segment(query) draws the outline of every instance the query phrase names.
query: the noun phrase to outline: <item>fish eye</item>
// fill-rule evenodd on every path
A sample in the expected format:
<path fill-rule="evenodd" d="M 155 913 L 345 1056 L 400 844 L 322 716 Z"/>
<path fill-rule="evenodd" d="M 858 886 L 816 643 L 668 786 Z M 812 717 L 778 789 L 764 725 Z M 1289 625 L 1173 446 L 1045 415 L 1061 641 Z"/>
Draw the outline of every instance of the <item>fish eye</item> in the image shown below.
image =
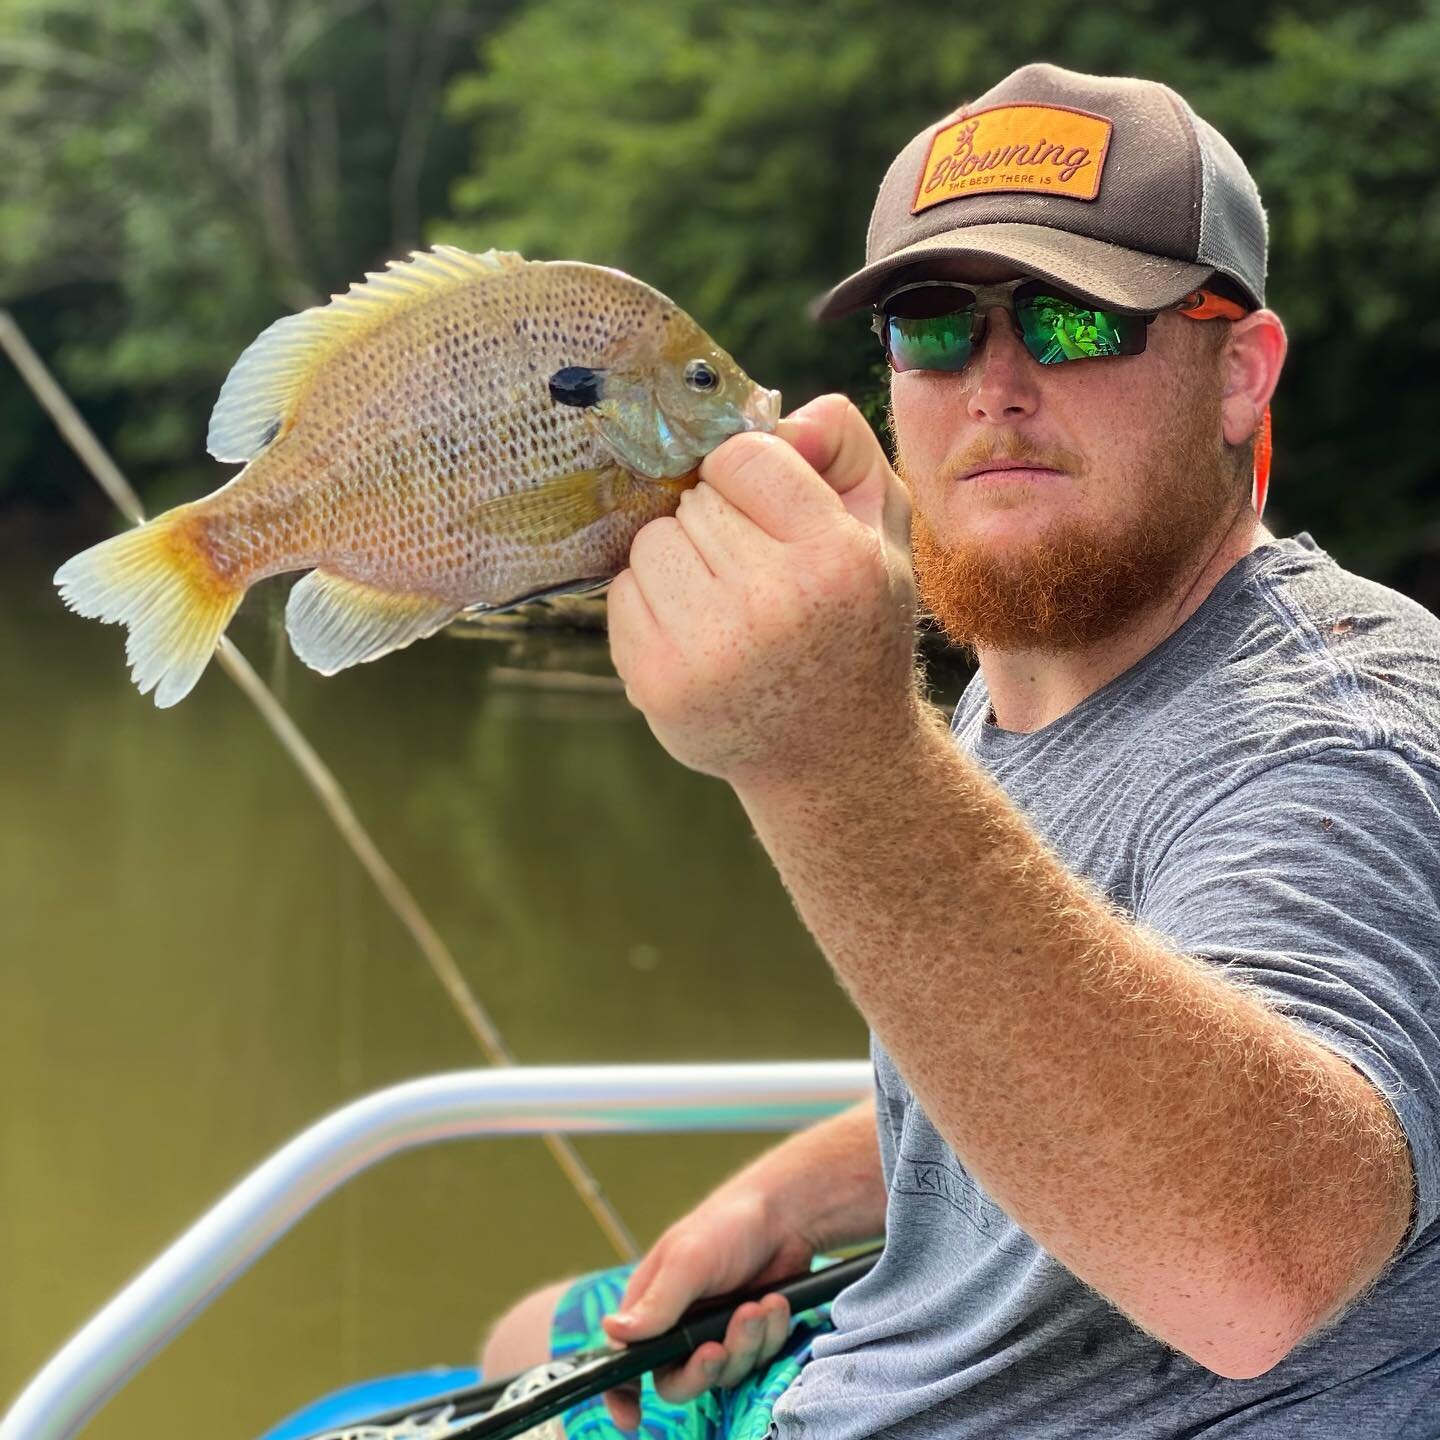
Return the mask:
<path fill-rule="evenodd" d="M 721 378 L 711 365 L 700 359 L 693 359 L 686 364 L 684 371 L 684 382 L 693 390 L 703 393 L 708 393 L 718 389 Z"/>

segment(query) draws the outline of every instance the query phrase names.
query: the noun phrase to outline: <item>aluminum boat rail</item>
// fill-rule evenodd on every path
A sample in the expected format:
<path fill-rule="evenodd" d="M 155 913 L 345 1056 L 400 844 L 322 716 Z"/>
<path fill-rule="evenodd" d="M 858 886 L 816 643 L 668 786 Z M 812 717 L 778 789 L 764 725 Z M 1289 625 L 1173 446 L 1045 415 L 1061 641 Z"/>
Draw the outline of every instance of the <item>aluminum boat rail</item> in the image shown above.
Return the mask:
<path fill-rule="evenodd" d="M 0 1422 L 0 1440 L 69 1440 L 137 1372 L 320 1201 L 348 1180 L 392 1155 L 422 1145 L 459 1138 L 544 1133 L 666 1133 L 716 1131 L 781 1131 L 798 1129 L 869 1095 L 872 1082 L 868 1061 L 831 1062 L 516 1068 L 448 1073 L 396 1085 L 346 1105 L 293 1138 L 231 1190 L 88 1321 L 31 1381 Z"/>

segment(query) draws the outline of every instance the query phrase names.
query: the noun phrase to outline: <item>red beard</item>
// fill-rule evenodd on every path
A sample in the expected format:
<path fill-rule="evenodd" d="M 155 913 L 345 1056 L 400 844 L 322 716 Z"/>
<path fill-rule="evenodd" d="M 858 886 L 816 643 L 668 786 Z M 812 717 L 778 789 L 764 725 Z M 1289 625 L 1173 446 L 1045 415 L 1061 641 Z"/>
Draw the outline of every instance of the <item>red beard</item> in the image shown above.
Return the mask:
<path fill-rule="evenodd" d="M 1058 520 L 1025 552 L 999 555 L 964 534 L 949 543 L 940 540 L 923 512 L 915 486 L 906 480 L 917 501 L 912 533 L 913 558 L 921 599 L 953 643 L 973 649 L 1072 651 L 1108 638 L 1170 595 L 1190 564 L 1203 555 L 1206 543 L 1237 510 L 1242 500 L 1234 453 L 1226 453 L 1215 439 L 1215 415 L 1197 404 L 1188 430 L 1170 433 L 1144 463 L 1145 483 L 1132 487 L 1139 498 L 1124 523 L 1114 531 L 1071 520 Z M 1076 472 L 1078 456 L 1041 450 L 1012 432 L 999 434 L 954 459 L 945 469 L 955 473 L 998 455 Z"/>

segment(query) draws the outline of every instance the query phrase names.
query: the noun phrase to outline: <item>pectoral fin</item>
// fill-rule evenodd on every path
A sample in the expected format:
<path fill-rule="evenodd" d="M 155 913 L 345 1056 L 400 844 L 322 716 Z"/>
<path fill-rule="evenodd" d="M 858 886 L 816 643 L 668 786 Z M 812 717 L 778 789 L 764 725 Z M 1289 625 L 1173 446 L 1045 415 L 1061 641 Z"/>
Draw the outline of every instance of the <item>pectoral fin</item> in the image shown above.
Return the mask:
<path fill-rule="evenodd" d="M 376 659 L 437 631 L 457 615 L 462 608 L 450 600 L 428 595 L 389 591 L 318 568 L 294 585 L 287 604 L 286 625 L 295 654 L 313 669 L 328 675 L 356 664 Z"/>
<path fill-rule="evenodd" d="M 532 487 L 483 501 L 472 513 L 472 522 L 488 533 L 535 544 L 556 544 L 622 507 L 640 482 L 616 466 L 578 471 L 546 481 Z"/>

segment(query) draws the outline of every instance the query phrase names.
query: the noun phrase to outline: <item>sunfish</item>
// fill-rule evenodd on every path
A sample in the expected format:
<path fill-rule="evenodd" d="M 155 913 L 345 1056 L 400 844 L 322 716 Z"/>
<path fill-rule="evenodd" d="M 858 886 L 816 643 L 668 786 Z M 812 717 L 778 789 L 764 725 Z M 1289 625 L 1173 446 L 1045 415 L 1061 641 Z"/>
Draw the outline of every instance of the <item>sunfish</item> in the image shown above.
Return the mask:
<path fill-rule="evenodd" d="M 326 304 L 277 321 L 244 351 L 224 383 L 209 426 L 208 449 L 217 459 L 248 463 L 222 488 L 78 554 L 58 570 L 54 579 L 66 604 L 83 615 L 127 625 L 132 679 L 162 707 L 174 705 L 193 688 L 248 587 L 271 574 L 309 570 L 290 592 L 285 621 L 294 653 L 323 674 L 375 659 L 438 630 L 463 612 L 503 609 L 527 599 L 596 587 L 623 569 L 634 534 L 652 518 L 673 512 L 705 455 L 732 434 L 776 427 L 780 396 L 755 384 L 694 320 L 660 292 L 617 270 L 576 262 L 531 262 L 514 253 L 438 247 L 391 264 Z"/>

